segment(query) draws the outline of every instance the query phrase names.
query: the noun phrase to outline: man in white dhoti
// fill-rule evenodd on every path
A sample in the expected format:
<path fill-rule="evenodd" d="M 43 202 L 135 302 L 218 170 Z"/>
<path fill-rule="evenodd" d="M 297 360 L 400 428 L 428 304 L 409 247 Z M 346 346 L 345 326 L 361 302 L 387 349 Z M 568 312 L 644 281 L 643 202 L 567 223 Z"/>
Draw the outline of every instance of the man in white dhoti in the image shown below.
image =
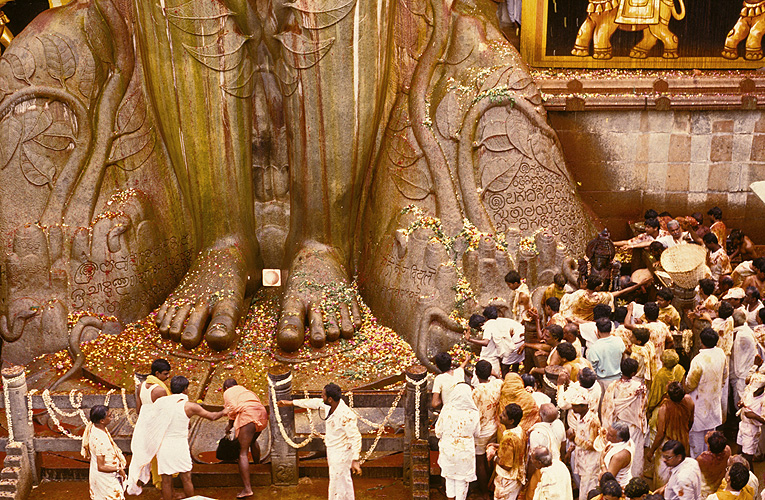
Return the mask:
<path fill-rule="evenodd" d="M 600 426 L 597 410 L 597 403 L 593 408 L 590 404 L 589 391 L 573 382 L 566 392 L 567 398 L 570 405 L 568 439 L 574 444 L 571 467 L 574 474 L 579 476 L 579 500 L 586 500 L 588 492 L 598 486 L 598 478 L 600 474 L 600 451 L 596 450 L 594 444 L 599 434 Z"/>
<path fill-rule="evenodd" d="M 546 448 L 542 447 L 538 447 L 532 451 L 531 456 L 532 465 L 536 468 L 541 470 L 541 475 L 533 494 L 533 500 L 573 500 L 573 495 L 571 483 L 571 476 L 569 470 L 560 460 L 554 459 L 551 452 Z"/>
<path fill-rule="evenodd" d="M 762 417 L 765 404 L 765 384 L 753 391 L 746 391 L 743 395 L 740 405 L 739 414 L 741 418 L 737 438 L 737 442 L 741 447 L 741 452 L 748 462 L 751 470 L 753 467 L 752 458 L 756 454 L 761 434 L 762 427 L 765 422 L 765 418 Z"/>
<path fill-rule="evenodd" d="M 194 497 L 194 490 L 191 478 L 192 463 L 188 439 L 189 423 L 190 417 L 195 415 L 210 420 L 217 420 L 227 415 L 227 409 L 215 413 L 207 411 L 199 404 L 188 401 L 187 391 L 189 382 L 184 376 L 176 376 L 171 379 L 170 388 L 172 394 L 155 401 L 156 411 L 150 437 L 157 447 L 156 451 L 158 471 L 162 479 L 162 500 L 173 500 L 172 474 L 179 474 L 182 483 L 185 497 Z"/>
<path fill-rule="evenodd" d="M 714 429 L 723 423 L 723 412 L 722 408 L 723 388 L 727 380 L 727 358 L 721 348 L 717 347 L 718 335 L 712 328 L 707 327 L 700 332 L 701 349 L 697 355 L 692 359 L 685 384 L 687 390 L 694 402 L 694 420 L 689 437 L 691 456 L 695 458 L 705 450 L 704 438 L 707 432 Z"/>
<path fill-rule="evenodd" d="M 292 406 L 314 410 L 318 410 L 321 418 L 325 420 L 326 428 L 325 441 L 329 471 L 329 500 L 355 500 L 351 473 L 361 474 L 360 455 L 362 438 L 357 426 L 357 416 L 342 399 L 341 387 L 333 383 L 325 385 L 322 394 L 322 398 L 302 399 L 290 401 L 278 401 L 278 407 Z M 474 466 L 473 446 L 471 444 L 471 462 Z"/>
<path fill-rule="evenodd" d="M 626 487 L 632 477 L 631 469 L 635 452 L 635 448 L 634 444 L 630 438 L 630 429 L 627 423 L 619 421 L 614 421 L 606 430 L 602 428 L 601 433 L 605 431 L 605 437 L 607 444 L 603 451 L 601 466 L 601 470 L 610 472 L 622 488 Z"/>
<path fill-rule="evenodd" d="M 621 378 L 609 385 L 604 395 L 602 405 L 602 423 L 604 427 L 608 427 L 615 421 L 622 421 L 629 425 L 631 439 L 634 444 L 634 456 L 632 460 L 631 473 L 633 477 L 643 477 L 643 463 L 645 439 L 648 428 L 646 416 L 646 389 L 643 381 L 635 376 L 638 369 L 638 362 L 631 358 L 621 360 Z"/>
<path fill-rule="evenodd" d="M 702 479 L 701 471 L 695 459 L 686 456 L 686 452 L 684 446 L 678 441 L 670 440 L 665 443 L 662 448 L 662 458 L 666 466 L 671 469 L 671 475 L 667 484 L 655 492 L 657 494 L 663 494 L 665 500 L 700 500 L 700 495 Z"/>
<path fill-rule="evenodd" d="M 170 391 L 165 383 L 169 378 L 171 367 L 168 361 L 161 359 L 156 359 L 151 366 L 151 373 L 144 382 L 137 387 L 136 402 L 136 409 L 138 416 L 131 440 L 131 450 L 132 454 L 126 486 L 126 492 L 131 495 L 141 495 L 142 489 L 138 484 L 139 480 L 145 484 L 151 479 L 156 488 L 161 489 L 161 478 L 158 473 L 155 459 L 156 451 L 156 444 L 147 439 L 154 422 L 156 408 L 154 404 L 159 398 L 170 395 Z"/>
<path fill-rule="evenodd" d="M 745 390 L 747 377 L 751 368 L 755 363 L 755 358 L 757 354 L 757 343 L 754 336 L 753 330 L 748 326 L 746 314 L 743 310 L 738 309 L 733 312 L 734 328 L 734 340 L 732 352 L 732 358 L 730 362 L 730 389 L 733 395 L 734 405 L 737 408 Z"/>

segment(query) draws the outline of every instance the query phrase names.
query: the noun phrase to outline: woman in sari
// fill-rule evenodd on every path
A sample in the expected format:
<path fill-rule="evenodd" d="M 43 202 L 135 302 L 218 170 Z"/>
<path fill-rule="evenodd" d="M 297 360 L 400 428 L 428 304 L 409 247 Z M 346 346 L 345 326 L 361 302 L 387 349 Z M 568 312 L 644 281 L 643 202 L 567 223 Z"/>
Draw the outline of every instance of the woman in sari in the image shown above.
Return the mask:
<path fill-rule="evenodd" d="M 102 405 L 95 405 L 90 412 L 90 421 L 83 436 L 81 453 L 83 457 L 90 460 L 89 480 L 91 500 L 124 500 L 124 496 L 122 484 L 126 476 L 125 471 L 126 462 L 122 452 L 116 445 L 106 427 L 110 423 L 111 419 L 108 412 L 108 408 Z"/>
<path fill-rule="evenodd" d="M 678 441 L 685 446 L 689 446 L 689 433 L 693 424 L 694 410 L 694 403 L 690 396 L 686 394 L 683 388 L 679 382 L 671 382 L 668 387 L 666 396 L 656 412 L 656 434 L 646 456 L 654 458 L 654 489 L 658 489 L 666 484 L 670 477 L 671 470 L 667 466 L 662 459 L 661 448 L 668 440 Z"/>
<path fill-rule="evenodd" d="M 472 397 L 472 388 L 467 384 L 463 382 L 456 385 L 441 412 L 435 427 L 435 433 L 439 440 L 439 451 L 438 464 L 446 483 L 446 496 L 450 499 L 465 500 L 467 495 L 469 483 L 476 480 L 474 437 L 480 433 L 480 415 Z"/>
<path fill-rule="evenodd" d="M 524 382 L 519 374 L 513 372 L 509 372 L 504 379 L 497 408 L 497 419 L 507 405 L 511 403 L 515 403 L 519 405 L 523 412 L 523 418 L 519 424 L 527 436 L 531 427 L 540 420 L 538 407 L 534 399 L 530 393 L 525 390 Z M 498 430 L 498 438 L 502 436 L 506 428 L 500 423 Z"/>

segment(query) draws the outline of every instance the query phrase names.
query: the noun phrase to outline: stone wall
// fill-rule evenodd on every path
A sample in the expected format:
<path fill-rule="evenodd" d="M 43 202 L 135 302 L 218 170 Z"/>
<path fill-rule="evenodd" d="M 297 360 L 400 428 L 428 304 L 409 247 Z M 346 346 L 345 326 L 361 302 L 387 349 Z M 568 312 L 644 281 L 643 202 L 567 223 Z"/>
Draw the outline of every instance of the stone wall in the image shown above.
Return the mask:
<path fill-rule="evenodd" d="M 660 212 L 667 209 L 672 215 L 688 215 L 697 211 L 704 212 L 716 205 L 721 208 L 728 228 L 743 228 L 757 244 L 765 244 L 765 204 L 748 188 L 751 182 L 765 179 L 765 115 L 760 111 L 591 111 L 573 112 L 558 111 L 549 113 L 551 123 L 558 132 L 567 161 L 579 185 L 581 195 L 617 239 L 627 236 L 627 220 L 641 219 L 645 210 L 653 208 Z"/>

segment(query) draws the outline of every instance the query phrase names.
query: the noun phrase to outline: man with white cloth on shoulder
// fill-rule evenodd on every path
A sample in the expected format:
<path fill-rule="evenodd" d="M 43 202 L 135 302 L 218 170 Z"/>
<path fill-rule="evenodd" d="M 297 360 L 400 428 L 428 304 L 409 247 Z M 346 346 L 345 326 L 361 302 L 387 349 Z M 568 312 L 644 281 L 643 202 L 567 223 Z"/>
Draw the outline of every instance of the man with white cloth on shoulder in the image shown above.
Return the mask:
<path fill-rule="evenodd" d="M 702 476 L 699 466 L 695 459 L 686 456 L 685 447 L 679 441 L 669 440 L 662 447 L 662 459 L 666 466 L 671 469 L 670 479 L 666 485 L 658 489 L 655 493 L 664 495 L 665 500 L 700 500 Z"/>
<path fill-rule="evenodd" d="M 642 477 L 645 438 L 648 427 L 646 416 L 646 389 L 642 380 L 635 376 L 638 369 L 638 362 L 631 358 L 621 360 L 621 371 L 622 375 L 620 379 L 610 384 L 604 395 L 602 403 L 602 424 L 606 429 L 615 421 L 621 421 L 629 425 L 631 439 L 634 444 L 634 455 L 632 459 L 631 473 L 633 477 Z"/>
<path fill-rule="evenodd" d="M 465 500 L 467 496 L 469 483 L 477 479 L 475 464 L 475 437 L 480 434 L 480 414 L 473 400 L 471 387 L 465 383 L 459 383 L 455 387 L 451 395 L 447 400 L 435 426 L 435 433 L 439 440 L 439 449 L 438 464 L 445 481 L 447 499 Z"/>
<path fill-rule="evenodd" d="M 727 358 L 723 350 L 717 347 L 718 335 L 712 328 L 708 327 L 700 331 L 701 348 L 698 354 L 692 359 L 685 383 L 685 388 L 694 402 L 694 422 L 689 434 L 690 448 L 690 455 L 694 458 L 705 450 L 704 438 L 707 432 L 715 429 L 723 423 L 723 386 L 727 384 L 728 374 L 728 367 Z"/>
<path fill-rule="evenodd" d="M 354 491 L 351 473 L 361 474 L 360 457 L 362 438 L 357 426 L 357 416 L 342 399 L 341 389 L 337 384 L 331 383 L 324 386 L 322 393 L 322 398 L 302 399 L 290 401 L 278 401 L 278 407 L 292 406 L 314 410 L 318 410 L 321 418 L 325 420 L 326 430 L 325 441 L 329 471 L 329 500 L 354 500 Z"/>
<path fill-rule="evenodd" d="M 530 428 L 528 441 L 530 452 L 539 447 L 547 448 L 552 455 L 554 459 L 560 459 L 560 452 L 562 443 L 565 438 L 565 428 L 562 422 L 558 419 L 559 413 L 557 408 L 552 403 L 543 403 L 539 409 L 539 413 L 541 421 L 536 423 Z"/>
<path fill-rule="evenodd" d="M 751 367 L 755 365 L 755 358 L 758 352 L 754 333 L 747 323 L 746 313 L 740 309 L 736 309 L 733 314 L 734 326 L 734 341 L 732 351 L 732 359 L 730 362 L 730 388 L 733 395 L 734 409 L 738 407 L 747 385 L 746 380 L 748 378 Z"/>
<path fill-rule="evenodd" d="M 537 447 L 531 451 L 531 461 L 534 468 L 541 470 L 541 474 L 540 479 L 534 490 L 533 496 L 533 500 L 573 500 L 573 496 L 570 473 L 567 467 L 558 459 L 554 459 L 551 451 L 544 447 Z"/>
<path fill-rule="evenodd" d="M 136 402 L 136 409 L 138 416 L 132 436 L 131 443 L 132 458 L 130 463 L 126 487 L 126 492 L 131 495 L 141 495 L 142 489 L 138 484 L 139 479 L 144 485 L 151 479 L 156 488 L 161 489 L 161 478 L 158 472 L 155 458 L 156 452 L 156 444 L 147 438 L 154 423 L 156 408 L 154 404 L 158 399 L 171 395 L 170 390 L 165 383 L 169 378 L 171 367 L 168 361 L 164 359 L 157 359 L 152 362 L 151 373 L 144 382 L 137 387 Z"/>

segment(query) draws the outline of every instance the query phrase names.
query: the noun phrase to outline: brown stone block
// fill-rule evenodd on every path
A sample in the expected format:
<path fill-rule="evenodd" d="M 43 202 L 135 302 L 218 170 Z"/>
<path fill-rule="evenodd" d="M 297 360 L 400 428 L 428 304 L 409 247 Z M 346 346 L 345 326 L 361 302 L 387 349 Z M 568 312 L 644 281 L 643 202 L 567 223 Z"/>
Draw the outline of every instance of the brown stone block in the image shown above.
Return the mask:
<path fill-rule="evenodd" d="M 765 115 L 763 115 L 760 119 L 755 122 L 754 128 L 754 132 L 757 133 L 765 133 Z"/>
<path fill-rule="evenodd" d="M 691 120 L 691 116 L 689 111 L 676 111 L 674 114 L 673 132 L 690 132 Z"/>
<path fill-rule="evenodd" d="M 677 162 L 686 162 L 690 161 L 691 153 L 691 139 L 690 135 L 684 134 L 673 134 L 670 135 L 669 153 L 668 160 L 670 163 Z"/>
<path fill-rule="evenodd" d="M 628 224 L 630 220 L 641 219 L 642 214 L 639 209 L 639 207 L 635 207 L 635 214 L 633 215 L 621 217 L 610 217 L 602 218 L 601 221 L 605 227 L 609 230 L 613 241 L 617 241 L 627 239 L 632 236 L 629 231 Z"/>
<path fill-rule="evenodd" d="M 636 152 L 636 161 L 640 163 L 646 163 L 651 161 L 651 156 L 650 134 L 645 133 L 639 135 L 637 139 Z M 671 142 L 670 145 L 671 148 Z"/>
<path fill-rule="evenodd" d="M 600 217 L 617 217 L 621 216 L 632 217 L 636 213 L 640 211 L 642 193 L 639 191 L 580 191 L 584 202 L 588 204 Z"/>
<path fill-rule="evenodd" d="M 668 169 L 666 186 L 668 191 L 687 191 L 689 186 L 690 167 L 689 163 L 676 163 L 674 164 L 669 164 Z M 689 148 L 690 146 L 690 140 L 689 142 Z"/>
<path fill-rule="evenodd" d="M 643 207 L 643 211 L 652 208 L 660 213 L 664 210 L 665 202 L 667 193 L 663 192 L 645 192 L 642 199 Z"/>
<path fill-rule="evenodd" d="M 727 200 L 728 192 L 708 192 L 707 197 L 706 208 L 702 212 L 705 214 L 710 209 L 715 206 L 720 207 L 723 211 L 723 219 L 725 219 L 727 204 L 728 198 Z"/>
<path fill-rule="evenodd" d="M 707 190 L 711 191 L 726 192 L 729 190 L 729 173 L 731 165 L 727 163 L 712 163 L 709 169 Z"/>
<path fill-rule="evenodd" d="M 656 209 L 660 212 L 665 209 L 675 217 L 683 216 L 688 214 L 688 195 L 684 192 L 667 192 L 664 196 L 664 200 L 662 210 Z M 644 196 L 644 199 L 650 199 L 650 196 Z"/>
<path fill-rule="evenodd" d="M 578 113 L 560 112 L 549 112 L 548 115 L 552 126 L 556 131 L 567 130 L 577 130 L 580 126 L 578 119 Z"/>
<path fill-rule="evenodd" d="M 728 162 L 732 160 L 733 138 L 731 135 L 716 135 L 712 137 L 711 145 L 710 160 L 713 162 Z"/>
<path fill-rule="evenodd" d="M 734 129 L 734 120 L 715 120 L 712 125 L 712 133 L 732 133 Z"/>
<path fill-rule="evenodd" d="M 752 142 L 751 153 L 750 159 L 753 161 L 765 161 L 765 135 L 759 133 L 754 135 Z M 757 128 L 762 120 L 757 121 L 756 129 Z"/>
<path fill-rule="evenodd" d="M 616 186 L 626 184 L 619 179 L 622 175 L 621 169 L 608 162 L 603 162 L 598 164 L 582 165 L 574 165 L 572 169 L 573 176 L 580 185 L 580 190 L 595 191 L 606 191 L 616 189 Z"/>

